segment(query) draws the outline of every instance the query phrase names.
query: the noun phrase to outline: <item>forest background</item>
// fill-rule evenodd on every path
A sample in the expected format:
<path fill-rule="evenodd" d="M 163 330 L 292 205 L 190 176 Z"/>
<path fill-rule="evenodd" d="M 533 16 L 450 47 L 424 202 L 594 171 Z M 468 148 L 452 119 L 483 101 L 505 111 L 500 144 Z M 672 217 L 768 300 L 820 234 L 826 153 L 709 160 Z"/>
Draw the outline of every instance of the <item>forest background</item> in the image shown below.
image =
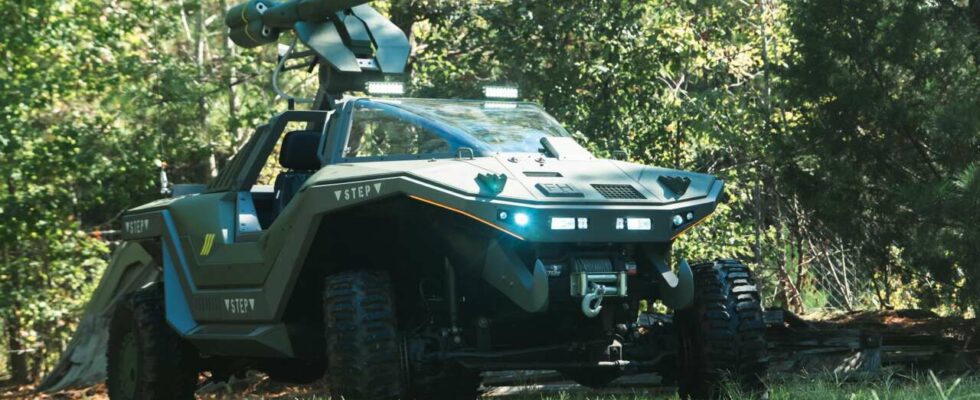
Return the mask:
<path fill-rule="evenodd" d="M 516 84 L 525 99 L 540 103 L 601 156 L 623 149 L 632 161 L 715 174 L 726 180 L 731 197 L 707 223 L 682 238 L 677 247 L 687 259 L 739 258 L 752 265 L 760 276 L 768 305 L 803 313 L 900 308 L 926 308 L 942 314 L 973 317 L 980 300 L 980 0 L 480 0 L 388 0 L 374 3 L 411 37 L 414 46 L 407 83 L 411 95 L 478 99 L 485 84 Z M 276 60 L 276 46 L 244 51 L 229 43 L 222 16 L 233 0 L 0 0 L 0 317 L 0 377 L 19 384 L 39 380 L 65 346 L 81 310 L 104 269 L 121 211 L 159 197 L 159 163 L 166 162 L 170 180 L 177 183 L 207 182 L 257 127 L 287 105 L 273 95 L 270 76 Z M 300 73 L 285 84 L 294 92 L 309 93 L 313 83 Z"/>

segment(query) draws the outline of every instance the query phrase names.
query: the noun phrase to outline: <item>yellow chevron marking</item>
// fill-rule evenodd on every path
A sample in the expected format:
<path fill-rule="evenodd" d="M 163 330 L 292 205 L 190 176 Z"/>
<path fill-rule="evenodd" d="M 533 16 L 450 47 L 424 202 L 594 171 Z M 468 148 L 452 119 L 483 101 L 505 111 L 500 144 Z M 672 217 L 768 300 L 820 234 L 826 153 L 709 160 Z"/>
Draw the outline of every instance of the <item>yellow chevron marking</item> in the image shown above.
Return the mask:
<path fill-rule="evenodd" d="M 200 253 L 201 256 L 208 256 L 213 246 L 215 234 L 208 234 L 205 236 L 205 240 Z"/>

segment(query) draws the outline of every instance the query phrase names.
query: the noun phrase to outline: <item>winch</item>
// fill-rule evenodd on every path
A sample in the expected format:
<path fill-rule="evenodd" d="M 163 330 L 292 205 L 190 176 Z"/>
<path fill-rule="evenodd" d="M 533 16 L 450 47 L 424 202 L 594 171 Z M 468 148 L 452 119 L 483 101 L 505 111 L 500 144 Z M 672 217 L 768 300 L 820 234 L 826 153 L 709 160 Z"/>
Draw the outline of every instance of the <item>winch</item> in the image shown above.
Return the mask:
<path fill-rule="evenodd" d="M 570 289 L 572 297 L 582 297 L 581 310 L 587 317 L 592 318 L 598 316 L 602 309 L 602 300 L 606 297 L 627 297 L 627 279 L 628 271 L 635 271 L 637 265 L 631 261 L 627 261 L 623 269 L 618 271 L 614 268 L 613 261 L 608 258 L 573 258 Z"/>

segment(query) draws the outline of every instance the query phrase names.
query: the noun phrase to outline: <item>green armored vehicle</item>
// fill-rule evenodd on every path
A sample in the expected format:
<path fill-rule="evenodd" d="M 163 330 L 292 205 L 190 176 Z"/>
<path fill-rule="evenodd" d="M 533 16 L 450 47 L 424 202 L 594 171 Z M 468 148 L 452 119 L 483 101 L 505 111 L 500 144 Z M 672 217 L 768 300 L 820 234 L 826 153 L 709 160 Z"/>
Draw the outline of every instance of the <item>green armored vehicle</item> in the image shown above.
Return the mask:
<path fill-rule="evenodd" d="M 253 368 L 286 382 L 309 382 L 325 376 L 334 399 L 473 399 L 480 395 L 480 372 L 506 370 L 555 370 L 584 385 L 598 388 L 627 373 L 655 372 L 676 383 L 683 397 L 713 398 L 728 378 L 754 389 L 767 364 L 760 297 L 747 267 L 729 259 L 694 265 L 669 257 L 673 241 L 709 216 L 724 196 L 723 182 L 711 176 L 596 158 L 537 105 L 514 100 L 516 89 L 487 88 L 488 99 L 476 101 L 343 96 L 352 90 L 398 94 L 399 86 L 383 78 L 403 72 L 410 48 L 404 34 L 362 0 L 301 0 L 283 4 L 252 0 L 230 10 L 226 21 L 237 44 L 248 47 L 277 42 L 280 32 L 292 31 L 307 50 L 282 53 L 279 70 L 288 70 L 289 61 L 309 59 L 319 67 L 320 89 L 308 110 L 290 108 L 263 125 L 211 183 L 125 212 L 123 238 L 82 325 L 94 333 L 101 322 L 108 327 L 107 348 L 107 385 L 112 399 L 192 398 L 202 371 L 217 381 Z M 282 166 L 271 187 L 256 184 L 268 159 Z M 640 313 L 641 303 L 660 301 L 675 312 L 672 317 Z"/>

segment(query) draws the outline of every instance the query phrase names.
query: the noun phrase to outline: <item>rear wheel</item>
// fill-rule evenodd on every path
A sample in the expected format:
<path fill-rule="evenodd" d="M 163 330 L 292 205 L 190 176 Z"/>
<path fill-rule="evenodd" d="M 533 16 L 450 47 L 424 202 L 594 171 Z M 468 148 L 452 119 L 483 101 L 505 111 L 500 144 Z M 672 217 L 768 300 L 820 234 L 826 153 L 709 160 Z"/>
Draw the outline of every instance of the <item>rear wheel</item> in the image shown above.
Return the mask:
<path fill-rule="evenodd" d="M 735 388 L 746 394 L 757 394 L 765 391 L 760 378 L 767 370 L 765 331 L 760 296 L 748 267 L 734 260 L 720 260 L 693 266 L 695 289 L 694 304 L 689 309 L 678 311 L 676 315 L 680 344 L 678 385 L 681 398 L 690 399 L 713 399 L 721 397 L 727 393 L 726 382 L 731 382 Z"/>
<path fill-rule="evenodd" d="M 116 309 L 111 321 L 107 355 L 107 385 L 110 398 L 114 400 L 125 399 L 193 399 L 198 377 L 198 370 L 193 349 L 172 330 L 166 321 L 161 286 L 156 286 L 133 293 Z"/>
<path fill-rule="evenodd" d="M 390 280 L 386 273 L 373 271 L 357 271 L 335 274 L 326 278 L 323 302 L 326 330 L 327 360 L 327 375 L 331 393 L 336 398 L 365 400 L 391 399 L 402 395 L 405 387 L 401 366 L 400 340 L 398 331 Z"/>

